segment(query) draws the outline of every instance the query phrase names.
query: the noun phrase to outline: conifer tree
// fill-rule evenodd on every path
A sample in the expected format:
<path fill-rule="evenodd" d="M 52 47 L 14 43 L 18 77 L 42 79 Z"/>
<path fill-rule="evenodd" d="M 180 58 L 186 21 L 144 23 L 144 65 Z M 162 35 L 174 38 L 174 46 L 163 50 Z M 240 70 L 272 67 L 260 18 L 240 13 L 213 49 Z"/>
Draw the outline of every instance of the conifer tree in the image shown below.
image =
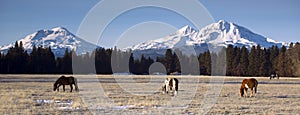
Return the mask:
<path fill-rule="evenodd" d="M 164 64 L 166 68 L 168 74 L 169 74 L 173 72 L 174 72 L 174 61 L 172 51 L 171 49 L 167 49 L 165 55 Z"/>
<path fill-rule="evenodd" d="M 232 76 L 234 71 L 234 67 L 233 62 L 235 53 L 232 45 L 229 45 L 226 49 L 226 75 L 231 76 Z"/>
<path fill-rule="evenodd" d="M 278 46 L 272 46 L 270 50 L 270 58 L 269 59 L 271 63 L 271 69 L 272 67 L 271 72 L 271 74 L 273 74 L 277 72 L 278 70 L 277 71 L 277 66 L 278 60 L 279 50 Z"/>
<path fill-rule="evenodd" d="M 244 45 L 241 49 L 241 52 L 240 61 L 239 65 L 237 65 L 239 69 L 238 71 L 238 75 L 243 76 L 249 75 L 248 74 L 248 64 L 249 66 L 248 54 L 249 54 L 248 50 Z"/>
<path fill-rule="evenodd" d="M 241 52 L 240 47 L 239 49 L 236 45 L 234 48 L 234 53 L 232 65 L 233 65 L 233 75 L 236 76 L 240 74 L 238 73 L 240 68 L 238 68 L 240 62 L 241 54 L 240 50 Z"/>
<path fill-rule="evenodd" d="M 283 46 L 282 47 L 280 50 L 278 58 L 277 68 L 278 72 L 277 72 L 279 76 L 286 76 L 287 75 L 286 70 L 285 70 L 287 65 L 286 52 L 286 48 L 287 47 Z"/>
<path fill-rule="evenodd" d="M 136 68 L 134 62 L 133 52 L 132 54 L 131 52 L 129 59 L 129 71 L 130 73 L 134 73 L 134 69 Z"/>
<path fill-rule="evenodd" d="M 65 51 L 65 53 L 62 59 L 63 64 L 62 62 L 62 67 L 61 70 L 62 68 L 61 72 L 67 74 L 71 74 L 72 72 L 72 52 L 69 52 L 68 47 Z"/>
<path fill-rule="evenodd" d="M 252 46 L 251 50 L 249 54 L 249 58 L 247 59 L 249 59 L 248 74 L 251 76 L 256 76 L 258 72 L 257 69 L 258 65 L 257 67 L 257 57 L 258 57 L 255 46 Z"/>
<path fill-rule="evenodd" d="M 3 69 L 4 71 L 3 65 L 4 61 L 3 58 L 4 60 L 3 55 L 0 51 L 0 73 L 4 73 L 4 72 Z"/>

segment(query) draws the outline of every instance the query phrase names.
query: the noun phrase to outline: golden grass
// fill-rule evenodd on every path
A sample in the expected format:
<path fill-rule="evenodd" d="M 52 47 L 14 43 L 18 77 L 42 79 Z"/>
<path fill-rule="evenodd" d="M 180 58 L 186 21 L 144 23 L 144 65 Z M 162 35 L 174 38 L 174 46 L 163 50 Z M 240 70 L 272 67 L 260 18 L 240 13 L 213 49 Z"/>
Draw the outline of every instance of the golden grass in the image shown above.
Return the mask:
<path fill-rule="evenodd" d="M 69 86 L 66 86 L 66 92 L 62 92 L 62 88 L 57 92 L 52 91 L 53 82 L 61 75 L 0 75 L 1 82 L 0 83 L 0 114 L 91 114 L 95 113 L 102 114 L 118 114 L 131 113 L 148 114 L 152 113 L 161 114 L 199 114 L 201 105 L 209 86 L 210 76 L 172 76 L 179 78 L 180 82 L 179 87 L 179 93 L 177 97 L 167 94 L 162 94 L 159 90 L 165 76 L 121 76 L 99 75 L 95 79 L 95 76 L 78 76 L 80 92 L 69 92 Z M 299 87 L 300 79 L 296 78 L 282 78 L 273 80 L 269 80 L 267 77 L 263 78 L 256 78 L 259 82 L 257 95 L 253 98 L 243 98 L 239 97 L 239 92 L 240 82 L 245 78 L 231 77 L 226 77 L 221 91 L 213 107 L 209 109 L 208 114 L 274 114 L 278 113 L 281 114 L 300 113 L 300 85 Z M 152 87 L 134 87 L 134 84 L 139 84 L 138 86 L 149 83 L 151 79 L 153 80 Z M 5 80 L 18 79 L 31 79 L 24 82 L 20 81 L 14 82 L 6 82 Z M 198 87 L 196 93 L 189 92 L 188 88 Z M 188 84 L 193 80 L 200 80 L 195 84 Z M 49 102 L 40 103 L 36 100 L 44 100 Z M 65 105 L 58 102 L 69 102 L 73 102 Z M 102 87 L 103 93 L 98 89 L 97 86 Z M 45 81 L 40 82 L 40 78 L 45 78 Z M 192 80 L 187 80 L 190 82 L 184 82 L 187 78 Z M 83 81 L 87 78 L 91 81 Z M 62 107 L 68 107 L 66 110 Z M 140 89 L 148 89 L 143 91 Z M 129 87 L 121 86 L 124 85 Z M 113 79 L 118 78 L 118 80 Z M 177 99 L 178 101 L 173 101 Z"/>

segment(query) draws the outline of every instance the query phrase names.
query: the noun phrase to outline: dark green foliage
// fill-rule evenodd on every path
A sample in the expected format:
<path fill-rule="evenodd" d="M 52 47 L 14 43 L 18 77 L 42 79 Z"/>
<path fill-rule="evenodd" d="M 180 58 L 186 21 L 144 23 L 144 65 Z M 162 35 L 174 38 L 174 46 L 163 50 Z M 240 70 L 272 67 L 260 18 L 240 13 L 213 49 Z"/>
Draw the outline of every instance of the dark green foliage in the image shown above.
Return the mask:
<path fill-rule="evenodd" d="M 132 73 L 133 73 L 135 69 L 134 64 L 135 66 L 134 59 L 132 52 L 130 55 L 129 62 L 129 72 Z"/>
<path fill-rule="evenodd" d="M 235 67 L 237 65 L 234 65 L 234 61 L 235 57 L 236 54 L 232 45 L 229 45 L 226 49 L 226 68 L 227 66 L 226 70 L 227 68 L 226 72 L 226 76 L 227 75 L 231 76 L 234 75 Z"/>
<path fill-rule="evenodd" d="M 209 51 L 207 51 L 202 54 L 200 54 L 198 58 L 199 62 L 200 74 L 203 75 L 210 75 L 211 73 L 211 55 Z"/>
<path fill-rule="evenodd" d="M 261 57 L 262 61 L 259 69 L 259 74 L 262 76 L 268 76 L 272 74 L 272 68 L 271 70 L 272 64 L 270 60 L 269 61 L 270 55 L 270 50 L 268 50 L 264 48 L 261 53 Z"/>
<path fill-rule="evenodd" d="M 183 55 L 182 52 L 177 49 L 173 51 L 170 49 L 166 50 L 165 55 L 161 57 L 156 57 L 156 62 L 162 63 L 165 67 L 168 74 L 175 72 L 178 72 L 183 74 L 204 75 L 223 75 L 225 74 L 231 76 L 268 76 L 273 73 L 276 73 L 280 76 L 300 76 L 300 43 L 290 44 L 288 48 L 284 45 L 281 49 L 275 46 L 266 49 L 259 46 L 253 46 L 250 51 L 245 46 L 240 48 L 231 46 L 222 49 L 217 53 L 207 51 L 202 53 L 197 56 L 193 55 L 189 56 Z M 46 48 L 34 46 L 32 50 L 29 54 L 24 50 L 22 41 L 21 43 L 16 42 L 14 47 L 10 48 L 6 54 L 0 53 L 0 73 L 3 74 L 70 74 L 74 73 L 73 70 L 77 73 L 84 74 L 94 73 L 101 74 L 123 73 L 142 74 L 149 74 L 149 68 L 155 61 L 149 57 L 142 55 L 136 59 L 131 51 L 122 51 L 115 48 L 111 49 L 97 48 L 93 52 L 80 55 L 77 55 L 74 50 L 66 49 L 64 56 L 56 58 L 53 53 L 50 47 Z M 226 72 L 224 69 L 226 66 Z"/>
<path fill-rule="evenodd" d="M 129 69 L 130 73 L 134 74 L 145 75 L 152 74 L 150 73 L 149 72 L 149 66 L 150 68 L 151 64 L 155 63 L 153 62 L 155 61 L 148 57 L 147 59 L 143 54 L 140 59 L 136 60 L 134 60 L 133 55 L 132 53 L 129 59 Z"/>
<path fill-rule="evenodd" d="M 4 69 L 4 73 L 19 73 L 23 74 L 28 72 L 26 71 L 30 68 L 27 68 L 28 55 L 26 51 L 25 52 L 22 43 L 21 41 L 19 46 L 17 41 L 15 44 L 15 47 L 10 48 L 5 57 L 5 66 L 7 66 L 2 69 Z M 20 46 L 22 47 L 19 47 Z"/>
<path fill-rule="evenodd" d="M 248 71 L 248 75 L 255 76 L 259 75 L 258 74 L 258 70 L 259 60 L 258 62 L 259 58 L 258 57 L 259 55 L 255 46 L 254 45 L 251 49 L 250 53 L 249 54 L 248 61 L 249 59 Z"/>
<path fill-rule="evenodd" d="M 95 61 L 96 73 L 99 74 L 112 74 L 111 63 L 111 59 L 112 51 L 111 49 L 97 48 L 95 54 Z"/>
<path fill-rule="evenodd" d="M 293 63 L 293 59 L 290 57 L 292 57 L 294 53 L 292 51 L 293 48 L 292 48 L 288 50 L 287 49 L 284 45 L 280 50 L 279 53 L 277 65 L 277 73 L 281 76 L 292 76 L 294 75 L 294 71 L 298 69 L 295 69 L 295 65 L 298 63 Z"/>
<path fill-rule="evenodd" d="M 168 49 L 165 54 L 165 58 L 163 63 L 165 66 L 168 74 L 173 73 L 171 72 L 175 72 L 175 58 L 174 60 L 175 56 L 174 57 L 171 49 Z"/>

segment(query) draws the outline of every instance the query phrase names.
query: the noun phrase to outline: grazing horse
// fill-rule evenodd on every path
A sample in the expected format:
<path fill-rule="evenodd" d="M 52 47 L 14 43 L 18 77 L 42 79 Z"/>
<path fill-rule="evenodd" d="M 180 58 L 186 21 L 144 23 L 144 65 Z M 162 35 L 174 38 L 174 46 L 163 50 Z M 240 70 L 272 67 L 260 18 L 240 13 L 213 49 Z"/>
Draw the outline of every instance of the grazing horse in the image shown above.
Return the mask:
<path fill-rule="evenodd" d="M 68 77 L 62 76 L 61 77 L 57 79 L 57 80 L 54 84 L 53 92 L 54 91 L 56 90 L 59 91 L 59 87 L 62 85 L 63 85 L 63 89 L 65 92 L 65 85 L 70 85 L 70 91 L 71 93 L 73 89 L 73 85 L 72 87 L 73 83 L 75 86 L 75 90 L 78 91 L 79 91 L 77 83 L 77 79 L 71 76 L 72 77 Z"/>
<path fill-rule="evenodd" d="M 177 96 L 178 90 L 178 83 L 179 83 L 178 79 L 174 78 L 166 78 L 165 81 L 164 85 L 162 87 L 163 94 L 166 93 L 170 92 L 168 91 L 173 91 L 175 96 L 176 94 Z"/>
<path fill-rule="evenodd" d="M 251 98 L 253 94 L 253 90 L 254 88 L 254 92 L 256 95 L 258 83 L 256 79 L 252 78 L 250 79 L 244 79 L 242 82 L 242 84 L 240 90 L 240 96 L 243 97 L 245 93 L 245 97 L 247 97 L 247 89 L 249 88 L 251 91 L 251 95 L 250 96 Z"/>
<path fill-rule="evenodd" d="M 273 77 L 274 80 L 275 78 L 279 79 L 279 78 L 278 74 L 271 74 L 270 77 L 270 81 Z"/>

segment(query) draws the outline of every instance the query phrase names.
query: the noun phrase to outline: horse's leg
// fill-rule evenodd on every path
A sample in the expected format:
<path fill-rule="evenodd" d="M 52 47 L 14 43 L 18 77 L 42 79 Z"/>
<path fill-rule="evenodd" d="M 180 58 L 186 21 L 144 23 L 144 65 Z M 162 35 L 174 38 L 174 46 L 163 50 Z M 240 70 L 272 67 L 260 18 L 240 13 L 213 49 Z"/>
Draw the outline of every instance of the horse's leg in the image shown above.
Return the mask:
<path fill-rule="evenodd" d="M 168 93 L 169 88 L 170 90 L 169 86 L 169 82 L 170 82 L 169 78 L 166 78 L 165 81 L 164 85 L 165 83 L 165 92 Z"/>
<path fill-rule="evenodd" d="M 57 92 L 59 92 L 59 88 L 61 85 L 60 83 L 57 87 Z"/>
<path fill-rule="evenodd" d="M 163 85 L 162 88 L 162 93 L 165 94 L 166 92 L 166 85 Z"/>
<path fill-rule="evenodd" d="M 251 93 L 250 96 L 251 98 L 253 94 L 253 88 L 250 88 Z"/>
<path fill-rule="evenodd" d="M 245 87 L 244 92 L 246 98 L 248 96 L 247 92 L 247 88 L 246 89 Z"/>
<path fill-rule="evenodd" d="M 70 84 L 70 88 L 71 88 L 70 92 L 72 92 L 73 88 L 72 84 Z"/>
<path fill-rule="evenodd" d="M 177 83 L 174 79 L 173 86 L 175 91 L 174 95 L 175 93 L 175 97 L 178 93 L 178 81 Z"/>
<path fill-rule="evenodd" d="M 178 88 L 176 86 L 174 94 L 177 95 L 178 93 Z"/>
<path fill-rule="evenodd" d="M 165 90 L 166 92 L 167 94 L 170 88 L 168 84 L 166 86 L 166 90 Z"/>
<path fill-rule="evenodd" d="M 63 91 L 65 91 L 65 85 L 63 85 Z"/>
<path fill-rule="evenodd" d="M 257 89 L 257 84 L 254 88 L 254 93 L 256 97 Z"/>

